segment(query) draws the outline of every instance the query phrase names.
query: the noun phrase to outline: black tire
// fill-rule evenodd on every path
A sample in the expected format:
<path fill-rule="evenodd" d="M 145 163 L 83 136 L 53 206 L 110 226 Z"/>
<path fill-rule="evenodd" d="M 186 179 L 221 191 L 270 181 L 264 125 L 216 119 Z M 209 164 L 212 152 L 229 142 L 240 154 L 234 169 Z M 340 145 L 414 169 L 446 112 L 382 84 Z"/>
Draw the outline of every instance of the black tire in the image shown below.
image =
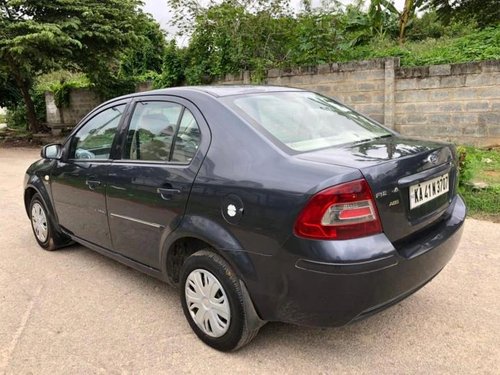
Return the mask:
<path fill-rule="evenodd" d="M 70 241 L 65 235 L 56 231 L 54 224 L 51 217 L 48 212 L 47 206 L 41 197 L 37 192 L 32 198 L 30 203 L 29 210 L 29 215 L 32 228 L 34 236 L 39 246 L 48 251 L 52 251 L 64 246 L 68 245 Z M 33 208 L 35 205 L 43 210 L 43 214 L 45 215 L 46 221 L 47 234 L 45 239 L 40 239 L 36 232 L 35 227 L 33 216 Z"/>
<path fill-rule="evenodd" d="M 236 350 L 250 342 L 255 336 L 263 323 L 256 314 L 245 287 L 227 262 L 221 257 L 209 249 L 205 249 L 197 252 L 186 259 L 181 269 L 180 290 L 181 302 L 185 316 L 196 335 L 206 344 L 215 349 L 226 352 Z M 213 337 L 204 332 L 195 322 L 188 308 L 188 303 L 186 299 L 186 281 L 190 273 L 197 270 L 205 270 L 212 274 L 222 286 L 229 302 L 230 312 L 230 317 L 229 326 L 226 333 L 219 337 Z"/>

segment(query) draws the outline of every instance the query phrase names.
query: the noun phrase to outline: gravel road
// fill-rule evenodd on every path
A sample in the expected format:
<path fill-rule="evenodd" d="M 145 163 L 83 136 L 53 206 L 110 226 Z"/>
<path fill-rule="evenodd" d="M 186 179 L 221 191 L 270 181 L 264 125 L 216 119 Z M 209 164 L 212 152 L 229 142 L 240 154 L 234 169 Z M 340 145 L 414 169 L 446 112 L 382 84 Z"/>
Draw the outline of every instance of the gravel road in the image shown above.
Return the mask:
<path fill-rule="evenodd" d="M 176 290 L 158 281 L 106 258 L 82 246 L 75 246 L 55 252 L 43 252 L 36 244 L 23 206 L 22 193 L 23 174 L 28 165 L 38 157 L 40 151 L 32 149 L 0 149 L 0 295 L 0 374 L 139 373 L 195 373 L 199 374 L 248 373 L 310 374 L 325 373 L 431 374 L 438 373 L 500 373 L 500 224 L 468 219 L 460 247 L 449 265 L 428 285 L 410 298 L 375 316 L 349 326 L 335 329 L 314 329 L 274 323 L 264 326 L 257 337 L 250 345 L 235 353 L 224 354 L 207 347 L 195 337 L 184 318 Z"/>

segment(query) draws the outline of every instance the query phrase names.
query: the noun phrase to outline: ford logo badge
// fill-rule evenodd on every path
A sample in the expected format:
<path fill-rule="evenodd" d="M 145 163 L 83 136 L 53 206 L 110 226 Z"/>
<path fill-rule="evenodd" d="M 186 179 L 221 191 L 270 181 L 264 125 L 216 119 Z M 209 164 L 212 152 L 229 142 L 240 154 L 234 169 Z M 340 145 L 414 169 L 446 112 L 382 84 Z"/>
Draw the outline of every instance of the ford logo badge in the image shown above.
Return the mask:
<path fill-rule="evenodd" d="M 429 154 L 428 160 L 427 158 L 428 162 L 429 162 L 433 164 L 436 164 L 438 160 L 438 156 L 435 154 L 431 154 L 430 156 Z"/>

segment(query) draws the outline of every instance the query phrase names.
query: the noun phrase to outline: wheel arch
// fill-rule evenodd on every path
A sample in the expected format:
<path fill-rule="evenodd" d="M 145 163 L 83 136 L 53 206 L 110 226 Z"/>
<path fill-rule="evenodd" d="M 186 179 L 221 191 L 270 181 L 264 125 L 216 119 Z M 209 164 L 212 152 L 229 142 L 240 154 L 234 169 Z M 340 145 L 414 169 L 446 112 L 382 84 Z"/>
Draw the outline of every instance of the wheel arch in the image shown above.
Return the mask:
<path fill-rule="evenodd" d="M 45 186 L 38 176 L 34 175 L 30 177 L 28 182 L 24 190 L 24 200 L 26 212 L 29 217 L 29 206 L 32 199 L 35 194 L 39 194 L 50 212 L 51 215 L 54 216 L 55 212 L 53 208 L 52 201 L 47 190 Z"/>
<path fill-rule="evenodd" d="M 25 188 L 24 193 L 24 202 L 26 214 L 28 215 L 28 218 L 30 216 L 29 209 L 30 204 L 32 199 L 34 195 L 38 193 L 39 194 L 38 190 L 31 186 L 29 186 Z"/>
<path fill-rule="evenodd" d="M 243 283 L 249 277 L 256 272 L 249 253 L 244 250 L 239 242 L 228 230 L 217 223 L 207 218 L 196 216 L 190 216 L 184 218 L 178 228 L 167 237 L 162 248 L 161 263 L 163 266 L 162 272 L 166 280 L 170 283 L 176 285 L 179 280 L 179 273 L 183 263 L 187 257 L 199 250 L 209 248 L 229 263 Z"/>
<path fill-rule="evenodd" d="M 24 189 L 24 199 L 25 209 L 28 217 L 31 221 L 30 207 L 33 197 L 38 194 L 46 210 L 47 219 L 51 223 L 53 232 L 52 235 L 53 247 L 49 250 L 54 250 L 58 248 L 66 246 L 72 243 L 72 242 L 64 233 L 61 228 L 49 194 L 43 182 L 35 175 L 30 177 L 30 178 Z"/>
<path fill-rule="evenodd" d="M 30 177 L 30 178 L 24 190 L 24 198 L 25 210 L 28 217 L 30 217 L 29 207 L 32 199 L 35 194 L 39 194 L 43 201 L 47 209 L 49 217 L 56 229 L 60 230 L 59 224 L 56 213 L 53 206 L 52 201 L 48 192 L 45 186 L 38 176 L 34 175 Z"/>

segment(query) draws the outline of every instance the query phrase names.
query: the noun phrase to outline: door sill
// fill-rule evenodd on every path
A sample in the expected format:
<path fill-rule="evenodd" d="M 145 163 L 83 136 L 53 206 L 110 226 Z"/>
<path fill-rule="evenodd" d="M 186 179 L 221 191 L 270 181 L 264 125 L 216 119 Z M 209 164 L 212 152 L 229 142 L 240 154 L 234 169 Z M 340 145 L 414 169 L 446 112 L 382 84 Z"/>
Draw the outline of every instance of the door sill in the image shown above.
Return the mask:
<path fill-rule="evenodd" d="M 166 279 L 160 270 L 146 265 L 124 256 L 120 254 L 85 240 L 74 235 L 68 234 L 72 240 L 101 254 L 112 259 L 146 274 L 166 282 Z"/>

